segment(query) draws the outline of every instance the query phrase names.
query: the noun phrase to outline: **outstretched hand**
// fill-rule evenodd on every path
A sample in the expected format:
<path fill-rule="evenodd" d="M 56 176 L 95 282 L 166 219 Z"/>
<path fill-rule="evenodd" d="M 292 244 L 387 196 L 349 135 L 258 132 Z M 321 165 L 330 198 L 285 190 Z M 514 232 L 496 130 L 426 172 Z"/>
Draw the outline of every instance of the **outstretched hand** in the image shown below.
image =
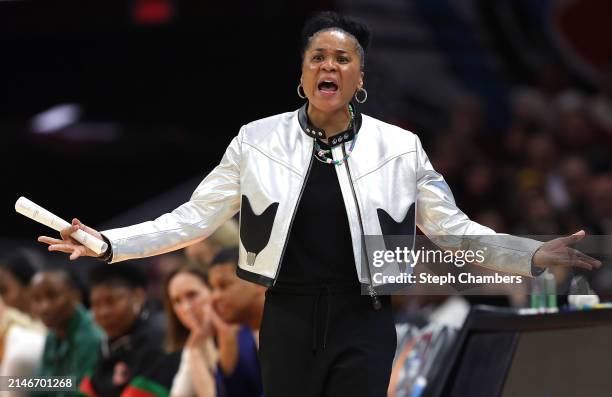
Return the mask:
<path fill-rule="evenodd" d="M 583 229 L 571 235 L 554 239 L 543 244 L 534 255 L 533 262 L 535 266 L 542 268 L 558 266 L 570 266 L 583 268 L 589 270 L 601 267 L 601 262 L 569 246 L 581 241 L 586 236 Z"/>
<path fill-rule="evenodd" d="M 78 219 L 74 218 L 71 225 L 60 232 L 61 239 L 54 238 L 46 236 L 39 236 L 38 241 L 49 245 L 48 250 L 53 251 L 65 252 L 70 254 L 69 259 L 74 260 L 82 256 L 98 257 L 99 255 L 71 237 L 71 235 L 79 229 L 101 240 L 102 236 L 99 232 L 81 223 Z"/>

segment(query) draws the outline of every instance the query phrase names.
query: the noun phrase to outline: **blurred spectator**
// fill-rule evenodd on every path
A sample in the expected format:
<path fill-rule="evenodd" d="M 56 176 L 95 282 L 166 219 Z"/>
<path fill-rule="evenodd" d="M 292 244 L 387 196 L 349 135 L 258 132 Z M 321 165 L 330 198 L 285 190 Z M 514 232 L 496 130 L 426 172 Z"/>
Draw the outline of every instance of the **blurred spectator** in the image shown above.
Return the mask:
<path fill-rule="evenodd" d="M 545 60 L 538 67 L 534 80 L 535 87 L 548 99 L 553 98 L 568 88 L 569 82 L 569 78 L 567 70 L 562 66 L 557 63 L 555 63 Z"/>
<path fill-rule="evenodd" d="M 612 174 L 603 174 L 592 179 L 589 191 L 589 207 L 591 210 L 592 218 L 597 224 L 601 234 L 612 235 Z"/>
<path fill-rule="evenodd" d="M 165 303 L 168 327 L 166 335 L 166 348 L 171 351 L 182 351 L 180 367 L 174 378 L 170 394 L 173 397 L 211 396 L 218 395 L 221 388 L 219 373 L 217 369 L 218 353 L 214 343 L 215 328 L 219 327 L 218 317 L 213 318 L 210 306 L 210 290 L 206 283 L 206 274 L 200 265 L 190 265 L 176 269 L 169 274 L 166 280 L 166 288 Z M 236 333 L 224 324 L 217 334 L 222 349 L 228 345 L 220 339 L 231 338 Z M 235 353 L 238 347 L 234 345 L 230 353 Z"/>
<path fill-rule="evenodd" d="M 546 98 L 541 92 L 529 87 L 518 87 L 513 92 L 510 97 L 512 116 L 510 130 L 518 130 L 523 131 L 529 134 L 540 132 L 546 130 L 553 120 L 553 110 Z"/>
<path fill-rule="evenodd" d="M 437 171 L 442 174 L 447 182 L 454 190 L 461 185 L 461 181 L 464 173 L 465 157 L 463 153 L 456 148 L 454 141 L 449 135 L 443 135 L 435 140 L 431 156 L 431 160 L 432 164 Z"/>
<path fill-rule="evenodd" d="M 103 335 L 80 302 L 79 282 L 75 274 L 65 267 L 59 267 L 55 269 L 42 270 L 35 275 L 31 282 L 32 312 L 42 320 L 49 330 L 46 338 L 41 365 L 38 371 L 38 375 L 49 376 L 75 376 L 77 386 L 88 368 L 92 367 L 97 361 Z M 61 397 L 71 395 L 71 392 L 53 391 L 55 392 L 40 393 L 36 394 Z"/>
<path fill-rule="evenodd" d="M 589 114 L 599 132 L 598 136 L 612 148 L 612 63 L 611 61 L 603 73 L 602 77 L 601 92 L 593 98 L 589 105 Z"/>
<path fill-rule="evenodd" d="M 589 148 L 592 143 L 593 135 L 593 129 L 587 117 L 586 110 L 586 102 L 584 97 L 579 93 L 572 91 L 568 91 L 559 96 L 555 102 L 556 107 L 555 128 L 557 138 L 562 148 L 569 154 L 582 153 Z"/>
<path fill-rule="evenodd" d="M 46 330 L 43 324 L 31 317 L 29 283 L 37 268 L 42 263 L 33 251 L 18 249 L 0 260 L 0 376 L 30 376 L 34 374 L 41 360 L 44 345 Z M 0 391 L 0 396 L 8 396 L 15 395 L 8 392 Z"/>
<path fill-rule="evenodd" d="M 23 249 L 19 249 L 1 259 L 0 260 L 0 295 L 7 306 L 10 306 L 26 314 L 30 314 L 30 307 L 29 286 L 31 279 L 38 269 L 42 266 L 42 262 L 33 251 Z"/>
<path fill-rule="evenodd" d="M 477 212 L 473 218 L 475 221 L 494 230 L 498 232 L 503 233 L 507 232 L 508 228 L 505 220 L 500 211 L 493 209 L 484 209 L 483 211 Z"/>
<path fill-rule="evenodd" d="M 501 184 L 501 179 L 498 173 L 497 167 L 491 162 L 482 159 L 473 161 L 471 165 L 466 169 L 464 180 L 459 191 L 461 200 L 459 204 L 462 210 L 470 216 L 474 215 L 480 210 L 489 206 L 493 203 L 497 203 L 501 201 L 503 197 L 503 192 Z"/>
<path fill-rule="evenodd" d="M 450 117 L 449 130 L 450 135 L 459 143 L 468 147 L 474 142 L 474 138 L 482 135 L 483 122 L 482 117 L 482 110 L 478 99 L 473 96 L 464 96 L 457 101 L 451 111 Z"/>
<path fill-rule="evenodd" d="M 97 324 L 106 332 L 106 339 L 102 342 L 100 359 L 82 380 L 79 389 L 82 394 L 88 396 L 163 396 L 168 394 L 172 379 L 178 367 L 179 357 L 165 355 L 162 346 L 162 335 L 157 328 L 150 324 L 150 313 L 145 307 L 146 296 L 145 291 L 147 281 L 144 272 L 138 267 L 131 264 L 123 264 L 116 266 L 101 264 L 92 269 L 90 276 L 91 291 L 90 295 L 92 311 Z"/>
<path fill-rule="evenodd" d="M 553 179 L 549 185 L 547 191 L 547 196 L 553 206 L 559 210 L 579 210 L 582 214 L 584 211 L 580 207 L 584 202 L 590 177 L 590 170 L 586 161 L 581 156 L 568 156 L 562 160 L 557 170 L 554 171 Z"/>
<path fill-rule="evenodd" d="M 525 203 L 521 218 L 522 222 L 518 227 L 522 234 L 547 235 L 555 235 L 560 233 L 560 224 L 557 217 L 557 214 L 549 202 L 544 196 L 539 195 L 532 198 Z"/>
<path fill-rule="evenodd" d="M 186 260 L 185 256 L 183 252 L 172 252 L 150 258 L 150 264 L 145 267 L 148 281 L 148 299 L 154 301 L 156 306 L 157 306 L 161 309 L 163 304 L 165 292 L 165 282 L 169 274 L 185 264 Z"/>
<path fill-rule="evenodd" d="M 33 320 L 28 316 L 14 308 L 6 306 L 0 296 L 0 376 L 29 376 L 33 375 L 41 360 L 44 344 L 46 331 L 43 325 Z M 2 397 L 14 395 L 6 391 L 0 391 L 0 396 Z"/>
<path fill-rule="evenodd" d="M 236 246 L 239 240 L 238 231 L 238 226 L 236 220 L 230 219 L 217 229 L 212 235 L 198 243 L 189 246 L 185 248 L 185 253 L 189 261 L 193 262 L 205 267 L 209 265 L 219 251 L 224 248 Z"/>
<path fill-rule="evenodd" d="M 536 173 L 539 186 L 544 186 L 549 173 L 554 169 L 558 157 L 556 144 L 551 135 L 544 133 L 540 133 L 528 137 L 526 151 L 527 166 Z"/>
<path fill-rule="evenodd" d="M 266 289 L 259 285 L 240 279 L 236 274 L 238 259 L 238 247 L 223 249 L 214 259 L 209 270 L 209 282 L 212 289 L 212 297 L 213 309 L 225 323 L 243 325 L 238 331 L 236 337 L 238 341 L 238 357 L 234 361 L 233 365 L 224 365 L 222 361 L 220 367 L 223 374 L 223 385 L 228 396 L 255 397 L 261 396 L 263 389 L 257 350 L 258 350 L 259 330 L 261 325 Z"/>

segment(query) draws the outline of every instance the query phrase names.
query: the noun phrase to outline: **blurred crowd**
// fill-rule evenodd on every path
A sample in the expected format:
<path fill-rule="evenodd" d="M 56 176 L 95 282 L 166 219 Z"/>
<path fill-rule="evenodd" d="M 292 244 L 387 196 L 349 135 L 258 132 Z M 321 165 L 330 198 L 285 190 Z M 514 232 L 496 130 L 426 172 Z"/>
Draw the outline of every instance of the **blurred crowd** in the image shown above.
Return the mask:
<path fill-rule="evenodd" d="M 486 129 L 481 105 L 476 98 L 464 98 L 457 103 L 450 116 L 447 130 L 429 140 L 429 156 L 435 168 L 444 176 L 451 187 L 459 207 L 473 219 L 491 227 L 498 232 L 539 235 L 562 235 L 584 229 L 590 234 L 601 235 L 612 234 L 612 66 L 599 93 L 591 94 L 570 88 L 564 79 L 550 77 L 555 73 L 545 69 L 535 85 L 515 88 L 510 97 L 511 116 L 505 131 L 490 131 Z"/>
<path fill-rule="evenodd" d="M 208 239 L 180 252 L 159 257 L 147 264 L 128 263 L 112 266 L 101 262 L 92 266 L 83 278 L 72 263 L 51 265 L 35 252 L 21 249 L 0 258 L 0 376 L 67 376 L 74 385 L 68 389 L 43 392 L 0 391 L 2 396 L 116 396 L 261 396 L 262 390 L 257 352 L 259 330 L 263 309 L 265 289 L 236 277 L 238 232 L 235 221 L 230 221 Z"/>

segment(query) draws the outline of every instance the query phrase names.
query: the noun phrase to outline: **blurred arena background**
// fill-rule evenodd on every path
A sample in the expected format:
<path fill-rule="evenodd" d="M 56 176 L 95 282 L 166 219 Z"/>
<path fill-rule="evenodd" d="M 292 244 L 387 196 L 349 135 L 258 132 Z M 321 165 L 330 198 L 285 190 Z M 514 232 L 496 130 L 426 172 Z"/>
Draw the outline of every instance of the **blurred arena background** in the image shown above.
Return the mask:
<path fill-rule="evenodd" d="M 102 229 L 149 219 L 180 204 L 208 171 L 217 164 L 228 142 L 244 122 L 297 108 L 301 102 L 294 92 L 299 78 L 299 31 L 305 18 L 320 9 L 336 9 L 365 20 L 374 32 L 367 61 L 365 82 L 370 96 L 362 111 L 414 131 L 421 137 L 436 168 L 446 177 L 461 208 L 478 221 L 508 233 L 563 234 L 583 227 L 593 234 L 612 234 L 612 48 L 608 40 L 611 28 L 604 18 L 612 12 L 612 4 L 603 0 L 581 1 L 394 0 L 223 2 L 180 0 L 140 0 L 109 2 L 50 1 L 0 1 L 0 119 L 3 190 L 0 240 L 3 247 L 36 245 L 35 237 L 47 230 L 13 212 L 14 201 L 22 194 L 67 219 L 77 215 L 83 222 Z"/>
<path fill-rule="evenodd" d="M 83 282 L 97 260 L 85 257 L 69 265 L 65 254 L 49 255 L 35 237 L 54 232 L 14 212 L 14 203 L 22 194 L 68 221 L 74 217 L 99 230 L 128 225 L 155 218 L 186 201 L 203 177 L 216 165 L 243 123 L 298 108 L 302 102 L 296 94 L 300 73 L 300 30 L 305 20 L 317 11 L 332 9 L 364 20 L 374 33 L 364 69 L 368 101 L 359 107 L 363 112 L 417 133 L 436 169 L 447 179 L 459 207 L 476 221 L 504 233 L 528 235 L 563 235 L 584 229 L 610 252 L 612 231 L 612 40 L 612 2 L 605 0 L 347 0 L 282 1 L 132 0 L 112 1 L 40 0 L 0 0 L 0 161 L 2 192 L 0 199 L 0 258 L 29 248 L 41 257 L 29 277 L 43 265 L 76 271 Z M 393 297 L 399 352 L 405 359 L 414 346 L 435 345 L 427 363 L 444 364 L 438 374 L 448 375 L 454 362 L 442 354 L 453 349 L 459 367 L 492 382 L 499 378 L 488 373 L 504 355 L 477 341 L 471 344 L 484 350 L 473 357 L 462 352 L 461 342 L 478 333 L 480 315 L 496 327 L 503 322 L 513 332 L 596 324 L 612 324 L 611 310 L 576 312 L 561 299 L 559 316 L 544 314 L 527 296 L 552 297 L 557 310 L 556 292 L 580 284 L 571 294 L 586 297 L 594 291 L 609 310 L 612 267 L 606 266 L 575 279 L 573 270 L 557 269 L 545 296 L 535 281 L 523 294 L 458 297 L 418 295 Z M 602 372 L 610 350 L 608 332 L 577 336 L 573 334 L 544 350 L 526 349 L 547 361 L 551 382 L 566 391 L 578 372 L 588 374 L 582 384 L 607 387 Z M 189 261 L 201 265 L 203 274 L 221 248 L 237 244 L 237 226 L 230 222 L 216 237 L 176 253 L 135 261 L 148 280 L 146 308 L 162 332 L 168 324 L 163 312 L 164 276 Z M 399 397 L 412 390 L 415 370 L 407 382 L 393 375 Z M 573 359 L 579 367 L 564 366 L 572 375 L 560 375 L 554 364 L 563 366 Z M 0 275 L 0 296 L 8 291 L 6 271 Z M 88 287 L 79 283 L 82 302 L 89 307 Z M 500 306 L 488 311 L 469 310 L 479 303 Z M 395 364 L 395 374 L 413 364 L 408 359 Z M 584 359 L 572 352 L 574 348 L 591 354 Z M 511 316 L 514 323 L 498 321 L 500 314 Z M 533 375 L 532 367 L 519 361 L 518 366 Z M 107 267 L 105 272 L 122 272 L 124 267 Z M 450 395 L 440 388 L 426 395 Z M 429 385 L 449 384 L 443 377 Z M 18 263 L 11 270 L 26 268 Z"/>

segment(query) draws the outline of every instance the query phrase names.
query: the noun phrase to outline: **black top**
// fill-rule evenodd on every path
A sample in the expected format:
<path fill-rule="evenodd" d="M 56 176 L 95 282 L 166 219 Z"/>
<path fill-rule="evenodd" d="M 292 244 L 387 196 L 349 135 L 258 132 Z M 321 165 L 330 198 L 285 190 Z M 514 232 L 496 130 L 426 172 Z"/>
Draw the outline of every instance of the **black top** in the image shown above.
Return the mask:
<path fill-rule="evenodd" d="M 152 319 L 147 311 L 143 311 L 127 334 L 114 340 L 103 343 L 101 357 L 92 372 L 89 381 L 97 395 L 107 397 L 119 396 L 133 378 L 137 376 L 141 376 L 159 366 L 159 363 L 166 360 L 163 348 L 163 337 L 152 323 Z M 165 368 L 169 375 L 170 383 L 178 367 L 178 361 L 176 368 Z M 165 386 L 169 388 L 170 384 Z"/>
<path fill-rule="evenodd" d="M 355 264 L 348 220 L 335 167 L 345 167 L 345 165 L 330 165 L 313 158 L 310 173 L 297 209 L 277 281 L 276 286 L 284 288 L 298 286 L 312 287 L 337 286 L 346 287 L 359 286 Z M 318 143 L 324 148 L 328 148 L 323 142 Z"/>

